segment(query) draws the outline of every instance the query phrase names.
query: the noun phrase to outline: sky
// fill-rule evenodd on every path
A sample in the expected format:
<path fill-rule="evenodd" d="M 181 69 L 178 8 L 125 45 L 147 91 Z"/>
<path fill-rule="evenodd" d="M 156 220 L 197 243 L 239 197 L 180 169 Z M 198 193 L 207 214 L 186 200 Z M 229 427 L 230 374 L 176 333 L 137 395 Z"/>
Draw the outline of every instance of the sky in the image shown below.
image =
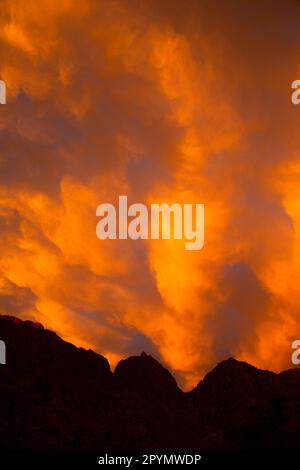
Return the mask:
<path fill-rule="evenodd" d="M 171 370 L 182 388 L 190 389 L 218 362 L 231 356 L 262 368 L 277 371 L 291 367 L 291 342 L 300 336 L 300 108 L 291 103 L 291 82 L 300 78 L 300 3 L 293 1 L 150 0 L 0 0 L 0 77 L 7 85 L 7 104 L 0 107 L 0 313 L 37 321 L 78 346 L 93 349 L 109 358 L 112 368 L 121 359 L 144 351 L 151 354 Z M 120 194 L 127 194 L 130 202 L 155 203 L 205 203 L 205 245 L 201 251 L 186 251 L 182 240 L 99 240 L 96 236 L 96 207 L 103 202 L 117 203 Z"/>

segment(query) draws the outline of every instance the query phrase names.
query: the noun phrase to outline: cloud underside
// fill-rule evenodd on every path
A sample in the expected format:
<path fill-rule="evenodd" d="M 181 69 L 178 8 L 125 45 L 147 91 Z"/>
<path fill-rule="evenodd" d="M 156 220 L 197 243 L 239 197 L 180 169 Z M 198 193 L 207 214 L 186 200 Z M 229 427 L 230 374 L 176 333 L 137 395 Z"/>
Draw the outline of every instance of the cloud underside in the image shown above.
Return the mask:
<path fill-rule="evenodd" d="M 290 342 L 299 335 L 300 233 L 300 172 L 299 139 L 300 109 L 290 103 L 290 83 L 300 75 L 300 31 L 298 27 L 300 8 L 298 3 L 187 1 L 105 1 L 47 0 L 33 1 L 3 0 L 0 16 L 0 73 L 7 86 L 7 104 L 0 109 L 0 312 L 37 320 L 76 344 L 93 348 L 107 356 L 113 365 L 121 358 L 144 350 L 159 358 L 173 370 L 182 386 L 190 388 L 216 362 L 231 355 L 263 368 L 278 370 L 290 366 Z M 119 194 L 127 194 L 130 202 L 155 203 L 205 203 L 205 248 L 200 251 L 185 251 L 184 242 L 173 240 L 101 241 L 96 238 L 96 207 L 103 202 L 117 203 Z"/>

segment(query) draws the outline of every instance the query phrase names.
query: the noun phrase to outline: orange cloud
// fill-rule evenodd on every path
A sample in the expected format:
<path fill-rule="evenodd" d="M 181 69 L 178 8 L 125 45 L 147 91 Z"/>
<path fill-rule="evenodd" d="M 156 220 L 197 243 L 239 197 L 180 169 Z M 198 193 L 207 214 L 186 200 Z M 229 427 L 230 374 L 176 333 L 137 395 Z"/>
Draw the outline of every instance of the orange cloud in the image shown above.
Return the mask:
<path fill-rule="evenodd" d="M 120 358 L 145 350 L 166 363 L 176 374 L 182 386 L 191 387 L 216 362 L 231 354 L 259 366 L 276 370 L 290 366 L 290 343 L 299 333 L 299 196 L 299 111 L 290 104 L 290 85 L 299 71 L 299 33 L 294 21 L 300 7 L 291 1 L 289 12 L 283 14 L 284 6 L 251 5 L 247 2 L 180 2 L 138 1 L 51 0 L 30 1 L 4 0 L 0 16 L 1 79 L 6 80 L 8 91 L 7 105 L 0 108 L 0 260 L 1 312 L 34 318 L 76 344 L 91 347 L 104 354 L 115 364 Z M 198 252 L 186 252 L 181 241 L 99 241 L 95 234 L 97 205 L 103 202 L 117 203 L 119 194 L 127 194 L 131 202 L 205 203 L 205 248 Z"/>

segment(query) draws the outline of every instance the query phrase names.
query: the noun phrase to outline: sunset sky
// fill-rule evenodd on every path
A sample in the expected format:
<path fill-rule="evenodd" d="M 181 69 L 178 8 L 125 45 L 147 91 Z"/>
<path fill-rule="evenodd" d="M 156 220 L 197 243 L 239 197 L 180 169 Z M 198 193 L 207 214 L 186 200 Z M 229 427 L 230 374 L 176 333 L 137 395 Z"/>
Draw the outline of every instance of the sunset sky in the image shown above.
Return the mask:
<path fill-rule="evenodd" d="M 0 312 L 38 321 L 76 345 L 94 349 L 108 358 L 112 367 L 122 358 L 144 351 L 151 354 L 169 368 L 183 388 L 190 389 L 217 362 L 230 356 L 275 371 L 291 367 L 291 342 L 300 337 L 300 107 L 291 103 L 291 82 L 300 78 L 300 3 L 296 1 L 132 0 L 0 0 L 0 77 L 7 85 L 7 104 L 0 107 Z M 99 240 L 96 236 L 96 207 L 103 202 L 116 203 L 120 194 L 126 194 L 131 202 L 205 203 L 205 247 L 199 251 L 186 251 L 182 240 Z"/>

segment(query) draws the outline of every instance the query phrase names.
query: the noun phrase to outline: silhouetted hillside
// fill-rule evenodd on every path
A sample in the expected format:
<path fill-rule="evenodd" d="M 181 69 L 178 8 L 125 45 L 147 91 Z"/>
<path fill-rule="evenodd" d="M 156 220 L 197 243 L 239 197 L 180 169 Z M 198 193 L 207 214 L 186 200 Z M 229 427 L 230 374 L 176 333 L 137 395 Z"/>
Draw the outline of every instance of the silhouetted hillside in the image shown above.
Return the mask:
<path fill-rule="evenodd" d="M 300 431 L 300 370 L 294 369 L 277 374 L 257 369 L 249 364 L 230 359 L 220 362 L 190 393 L 182 393 L 171 373 L 146 353 L 120 361 L 113 374 L 107 360 L 100 355 L 71 345 L 38 324 L 6 316 L 0 316 L 0 338 L 7 344 L 7 365 L 0 365 L 0 444 L 1 448 L 62 449 L 185 449 L 224 449 L 297 448 Z"/>

